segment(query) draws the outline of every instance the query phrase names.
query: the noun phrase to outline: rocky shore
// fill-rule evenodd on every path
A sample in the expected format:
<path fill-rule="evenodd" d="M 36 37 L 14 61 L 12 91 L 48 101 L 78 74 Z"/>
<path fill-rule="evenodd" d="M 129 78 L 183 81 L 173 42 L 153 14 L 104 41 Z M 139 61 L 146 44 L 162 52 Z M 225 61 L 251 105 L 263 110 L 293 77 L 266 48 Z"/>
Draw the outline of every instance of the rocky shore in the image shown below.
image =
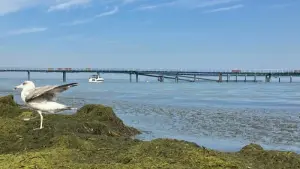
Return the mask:
<path fill-rule="evenodd" d="M 44 115 L 44 129 L 40 130 L 32 130 L 39 126 L 40 119 L 37 113 L 27 109 L 22 108 L 14 102 L 13 96 L 9 95 L 10 96 L 0 97 L 0 168 L 6 169 L 19 168 L 82 168 L 86 169 L 93 168 L 161 168 L 195 168 L 244 169 L 293 169 L 300 168 L 300 155 L 292 152 L 270 151 L 266 151 L 260 145 L 252 144 L 243 147 L 239 152 L 229 153 L 220 152 L 199 146 L 193 143 L 170 139 L 158 139 L 150 141 L 142 141 L 131 138 L 140 133 L 137 129 L 125 125 L 115 114 L 111 108 L 101 105 L 86 105 L 80 109 L 73 115 Z"/>

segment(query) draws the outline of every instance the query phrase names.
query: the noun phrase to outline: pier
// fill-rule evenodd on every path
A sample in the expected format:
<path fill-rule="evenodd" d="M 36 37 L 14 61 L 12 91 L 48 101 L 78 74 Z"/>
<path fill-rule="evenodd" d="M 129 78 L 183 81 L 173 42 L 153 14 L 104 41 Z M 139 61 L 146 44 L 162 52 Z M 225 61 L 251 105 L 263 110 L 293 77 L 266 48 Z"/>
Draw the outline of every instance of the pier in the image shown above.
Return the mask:
<path fill-rule="evenodd" d="M 159 82 L 164 82 L 165 79 L 173 79 L 177 83 L 180 81 L 194 82 L 201 81 L 213 81 L 221 83 L 224 82 L 258 82 L 256 77 L 264 77 L 265 82 L 269 82 L 273 79 L 278 79 L 278 82 L 281 82 L 281 77 L 289 77 L 290 84 L 293 80 L 293 77 L 300 76 L 300 70 L 185 70 L 181 69 L 177 70 L 147 69 L 110 69 L 88 68 L 0 68 L 0 72 L 27 72 L 27 76 L 28 80 L 30 80 L 32 72 L 43 73 L 62 73 L 63 82 L 67 82 L 67 74 L 72 73 L 95 73 L 99 75 L 100 73 L 129 74 L 129 81 L 132 82 L 132 75 L 135 75 L 135 82 L 138 83 L 139 81 L 139 76 L 144 76 L 157 78 Z M 240 76 L 244 77 L 244 80 L 238 80 L 238 77 L 242 77 Z M 206 78 L 208 77 L 217 77 L 215 78 Z M 230 79 L 234 76 L 233 80 Z"/>

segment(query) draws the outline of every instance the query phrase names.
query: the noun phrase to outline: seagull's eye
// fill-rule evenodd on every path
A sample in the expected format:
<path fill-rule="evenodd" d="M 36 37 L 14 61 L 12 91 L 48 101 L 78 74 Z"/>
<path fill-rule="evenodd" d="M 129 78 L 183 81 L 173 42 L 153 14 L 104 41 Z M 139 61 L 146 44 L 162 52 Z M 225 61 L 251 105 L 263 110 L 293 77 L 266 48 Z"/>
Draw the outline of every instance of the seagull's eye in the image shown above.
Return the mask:
<path fill-rule="evenodd" d="M 26 85 L 26 82 L 24 82 L 23 85 Z"/>

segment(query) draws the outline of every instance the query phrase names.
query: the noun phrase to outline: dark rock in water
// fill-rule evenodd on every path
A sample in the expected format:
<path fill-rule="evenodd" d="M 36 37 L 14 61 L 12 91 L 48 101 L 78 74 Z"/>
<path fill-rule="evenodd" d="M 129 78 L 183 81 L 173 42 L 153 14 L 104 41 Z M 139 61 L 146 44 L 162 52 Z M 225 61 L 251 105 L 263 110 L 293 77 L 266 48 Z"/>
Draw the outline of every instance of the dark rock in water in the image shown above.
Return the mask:
<path fill-rule="evenodd" d="M 232 153 L 224 153 L 208 149 L 189 142 L 172 139 L 158 139 L 150 141 L 141 141 L 130 137 L 140 133 L 137 129 L 125 125 L 116 115 L 111 108 L 101 105 L 87 105 L 78 110 L 76 114 L 70 115 L 55 114 L 44 116 L 44 129 L 40 130 L 32 130 L 39 126 L 40 121 L 39 116 L 36 112 L 25 109 L 21 109 L 13 100 L 12 96 L 0 97 L 0 164 L 1 168 L 103 168 L 197 168 L 240 169 L 274 169 L 289 168 L 293 169 L 300 168 L 300 157 L 297 153 L 274 151 L 265 151 L 261 146 L 253 144 L 244 147 L 240 152 Z M 23 120 L 29 118 L 28 122 Z"/>

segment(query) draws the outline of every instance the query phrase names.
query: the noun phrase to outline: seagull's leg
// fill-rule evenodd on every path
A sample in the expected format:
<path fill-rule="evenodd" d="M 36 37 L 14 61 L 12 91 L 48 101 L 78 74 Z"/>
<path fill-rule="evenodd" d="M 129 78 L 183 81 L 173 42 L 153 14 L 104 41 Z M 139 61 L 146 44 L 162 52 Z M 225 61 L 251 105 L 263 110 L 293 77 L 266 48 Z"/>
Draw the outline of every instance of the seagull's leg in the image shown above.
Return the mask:
<path fill-rule="evenodd" d="M 39 113 L 41 118 L 40 127 L 41 130 L 43 127 L 43 116 L 41 110 Z"/>
<path fill-rule="evenodd" d="M 40 128 L 33 129 L 35 130 L 44 128 L 43 127 L 43 117 L 42 112 L 38 110 L 37 112 L 39 113 L 40 117 Z"/>

